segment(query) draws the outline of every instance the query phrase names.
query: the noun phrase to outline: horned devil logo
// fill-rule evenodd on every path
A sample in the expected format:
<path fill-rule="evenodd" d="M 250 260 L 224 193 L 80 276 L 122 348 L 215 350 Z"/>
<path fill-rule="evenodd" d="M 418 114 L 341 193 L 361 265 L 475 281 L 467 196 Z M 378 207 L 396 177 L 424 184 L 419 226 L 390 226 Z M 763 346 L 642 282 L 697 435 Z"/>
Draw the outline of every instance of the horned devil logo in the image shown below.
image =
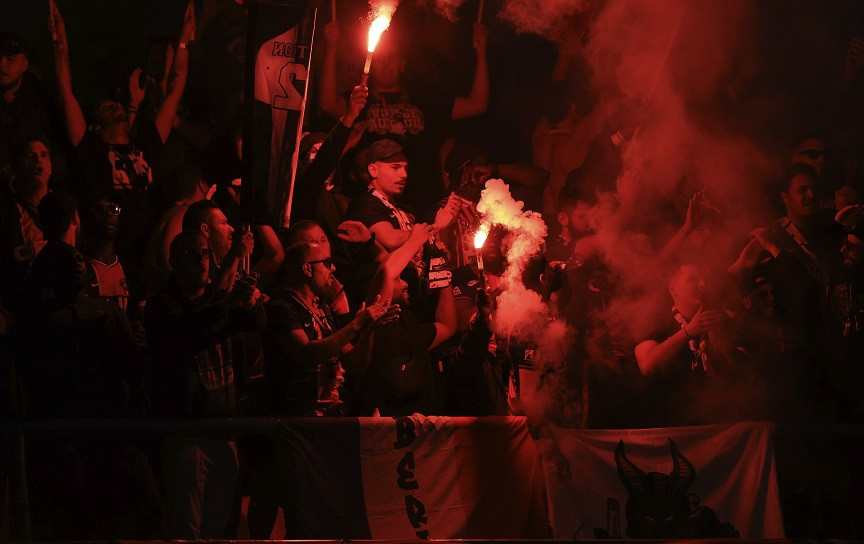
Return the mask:
<path fill-rule="evenodd" d="M 622 439 L 615 450 L 615 458 L 619 477 L 629 494 L 624 512 L 627 523 L 626 535 L 631 538 L 736 538 L 741 536 L 731 523 L 721 523 L 711 508 L 700 505 L 698 495 L 686 493 L 697 477 L 694 466 L 680 451 L 673 440 L 669 439 L 673 468 L 670 474 L 655 472 L 645 473 L 626 457 Z M 617 528 L 610 527 L 605 531 L 599 528 L 594 531 L 598 537 L 617 533 Z"/>

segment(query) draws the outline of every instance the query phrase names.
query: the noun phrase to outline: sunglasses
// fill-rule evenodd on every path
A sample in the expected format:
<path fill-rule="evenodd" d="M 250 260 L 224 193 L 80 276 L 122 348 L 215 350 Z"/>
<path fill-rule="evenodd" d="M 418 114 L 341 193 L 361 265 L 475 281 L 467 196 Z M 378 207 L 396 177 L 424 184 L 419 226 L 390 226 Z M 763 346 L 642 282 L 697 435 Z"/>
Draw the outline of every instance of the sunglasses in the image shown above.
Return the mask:
<path fill-rule="evenodd" d="M 798 155 L 804 155 L 812 160 L 816 160 L 823 156 L 824 152 L 823 150 L 811 149 L 803 150 L 796 153 Z"/>
<path fill-rule="evenodd" d="M 115 203 L 104 203 L 102 204 L 96 204 L 93 206 L 93 210 L 106 215 L 117 216 L 121 213 L 121 207 Z"/>
<path fill-rule="evenodd" d="M 206 259 L 210 258 L 213 254 L 212 250 L 208 248 L 199 248 L 195 249 L 189 249 L 183 251 L 183 255 L 187 257 L 192 257 L 200 259 Z"/>
<path fill-rule="evenodd" d="M 304 264 L 312 264 L 321 263 L 327 268 L 332 268 L 334 267 L 334 263 L 332 259 L 333 258 L 327 258 L 325 259 L 309 261 L 308 261 Z"/>

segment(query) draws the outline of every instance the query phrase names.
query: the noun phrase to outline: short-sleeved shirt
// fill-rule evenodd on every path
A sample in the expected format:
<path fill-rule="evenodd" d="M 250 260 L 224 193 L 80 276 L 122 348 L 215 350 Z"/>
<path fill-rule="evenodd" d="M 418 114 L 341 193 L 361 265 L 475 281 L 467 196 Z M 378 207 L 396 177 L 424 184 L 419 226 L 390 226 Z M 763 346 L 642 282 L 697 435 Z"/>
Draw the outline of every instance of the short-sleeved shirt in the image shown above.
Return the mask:
<path fill-rule="evenodd" d="M 294 330 L 302 330 L 309 341 L 319 340 L 329 335 L 331 330 L 335 329 L 335 320 L 326 308 L 320 308 L 319 319 L 326 323 L 326 327 L 316 326 L 316 322 L 309 310 L 288 293 L 280 293 L 271 300 L 266 307 L 267 315 L 267 329 L 263 335 L 264 345 L 264 373 L 270 395 L 272 409 L 282 415 L 312 415 L 317 407 L 318 389 L 318 366 L 321 362 L 298 356 L 294 350 L 288 349 L 289 342 L 288 338 Z"/>
<path fill-rule="evenodd" d="M 393 211 L 379 199 L 369 192 L 366 192 L 352 199 L 346 211 L 347 219 L 361 222 L 368 228 L 379 222 L 387 222 L 396 229 L 401 229 L 398 219 Z"/>
<path fill-rule="evenodd" d="M 701 359 L 691 350 L 689 344 L 685 344 L 676 353 L 672 361 L 662 370 L 648 378 L 647 396 L 644 400 L 643 413 L 647 418 L 646 424 L 650 426 L 662 426 L 698 423 L 705 414 L 696 414 L 692 412 L 699 397 L 707 385 L 709 379 L 703 367 Z M 659 344 L 666 340 L 682 328 L 671 316 L 650 338 Z"/>

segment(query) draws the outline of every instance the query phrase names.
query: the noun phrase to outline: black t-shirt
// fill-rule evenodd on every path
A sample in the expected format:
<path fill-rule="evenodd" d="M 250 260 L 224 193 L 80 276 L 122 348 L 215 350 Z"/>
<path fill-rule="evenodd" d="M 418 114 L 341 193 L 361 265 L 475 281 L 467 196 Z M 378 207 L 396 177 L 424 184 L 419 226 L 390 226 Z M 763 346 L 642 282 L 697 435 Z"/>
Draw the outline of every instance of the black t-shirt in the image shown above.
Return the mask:
<path fill-rule="evenodd" d="M 310 342 L 329 336 L 329 331 L 316 327 L 311 312 L 288 293 L 280 293 L 267 304 L 267 329 L 263 335 L 264 347 L 264 373 L 271 401 L 271 408 L 281 415 L 313 415 L 317 406 L 318 390 L 318 364 L 322 362 L 299 356 L 294 350 L 290 349 L 291 343 L 289 337 L 294 330 L 302 330 Z M 331 330 L 335 328 L 335 322 L 326 310 L 322 310 L 322 318 Z"/>
<path fill-rule="evenodd" d="M 641 408 L 645 426 L 663 426 L 697 424 L 703 422 L 703 414 L 696 413 L 698 401 L 708 382 L 708 377 L 705 371 L 701 357 L 692 350 L 689 342 L 677 351 L 672 361 L 663 369 L 647 378 L 648 382 Z M 650 338 L 659 344 L 681 330 L 680 325 L 670 316 L 665 322 Z M 697 338 L 693 342 L 697 344 L 703 339 Z"/>
<path fill-rule="evenodd" d="M 387 222 L 392 225 L 395 229 L 400 229 L 400 224 L 394 212 L 379 199 L 369 192 L 366 192 L 352 199 L 346 211 L 347 218 L 350 220 L 360 221 L 368 228 L 379 222 Z"/>
<path fill-rule="evenodd" d="M 378 408 L 382 416 L 397 416 L 418 413 L 433 415 L 437 413 L 439 409 L 435 394 L 433 368 L 428 350 L 434 340 L 438 330 L 434 323 L 419 323 L 415 315 L 407 309 L 403 309 L 399 320 L 379 327 L 373 336 L 373 347 L 368 379 L 370 408 Z"/>

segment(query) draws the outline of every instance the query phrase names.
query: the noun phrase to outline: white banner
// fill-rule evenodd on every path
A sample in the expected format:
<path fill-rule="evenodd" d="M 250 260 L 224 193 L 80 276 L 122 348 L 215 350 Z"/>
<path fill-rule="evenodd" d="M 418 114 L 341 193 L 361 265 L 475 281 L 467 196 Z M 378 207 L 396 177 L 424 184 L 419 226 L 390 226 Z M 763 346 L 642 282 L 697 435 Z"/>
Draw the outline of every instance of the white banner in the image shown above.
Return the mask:
<path fill-rule="evenodd" d="M 556 539 L 634 538 L 784 538 L 771 434 L 774 426 L 766 423 L 737 423 L 737 424 L 633 430 L 572 430 L 551 426 L 552 445 L 544 450 L 544 463 L 553 535 Z"/>
<path fill-rule="evenodd" d="M 548 536 L 542 507 L 541 490 L 538 482 L 542 480 L 536 449 L 523 418 L 510 417 L 468 418 L 427 417 L 417 415 L 403 418 L 362 418 L 360 426 L 360 449 L 364 499 L 372 539 L 508 538 L 544 538 Z"/>

